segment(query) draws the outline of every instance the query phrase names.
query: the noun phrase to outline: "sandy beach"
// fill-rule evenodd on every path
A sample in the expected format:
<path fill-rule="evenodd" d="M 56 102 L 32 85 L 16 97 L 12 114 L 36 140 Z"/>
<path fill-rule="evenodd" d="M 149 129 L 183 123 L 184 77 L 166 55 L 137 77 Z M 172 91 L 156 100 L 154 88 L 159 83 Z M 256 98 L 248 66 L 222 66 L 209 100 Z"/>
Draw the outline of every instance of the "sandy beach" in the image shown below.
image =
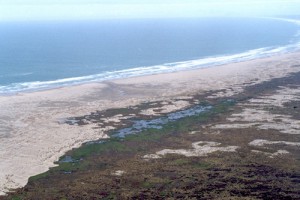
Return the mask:
<path fill-rule="evenodd" d="M 36 92 L 19 94 L 11 96 L 0 96 L 0 179 L 0 196 L 9 190 L 24 186 L 30 177 L 46 171 L 51 167 L 55 166 L 54 162 L 66 152 L 81 145 L 85 142 L 109 137 L 107 131 L 116 128 L 112 126 L 105 126 L 95 129 L 95 124 L 83 126 L 70 126 L 62 122 L 67 118 L 89 114 L 92 112 L 104 110 L 111 108 L 119 108 L 137 105 L 143 102 L 158 101 L 174 101 L 173 105 L 164 107 L 166 113 L 181 109 L 187 106 L 186 102 L 175 101 L 174 99 L 187 99 L 196 94 L 201 94 L 209 91 L 213 92 L 210 98 L 227 97 L 240 93 L 247 86 L 258 84 L 276 78 L 281 78 L 300 71 L 300 53 L 296 52 L 243 62 L 224 65 L 215 67 L 164 74 L 146 76 L 98 83 L 94 83 Z M 118 121 L 121 116 L 113 116 L 107 121 Z M 155 114 L 148 110 L 144 114 Z"/>

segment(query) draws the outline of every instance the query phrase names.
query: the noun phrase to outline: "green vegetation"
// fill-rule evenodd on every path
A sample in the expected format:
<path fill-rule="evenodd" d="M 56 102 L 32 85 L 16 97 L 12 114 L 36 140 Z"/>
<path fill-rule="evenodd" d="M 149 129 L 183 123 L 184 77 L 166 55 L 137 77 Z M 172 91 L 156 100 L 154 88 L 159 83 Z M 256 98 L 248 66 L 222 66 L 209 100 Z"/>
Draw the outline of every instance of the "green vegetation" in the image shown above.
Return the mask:
<path fill-rule="evenodd" d="M 181 159 L 183 158 L 174 160 L 174 164 L 177 165 L 185 165 L 189 163 L 190 162 L 186 159 Z"/>
<path fill-rule="evenodd" d="M 116 138 L 113 138 L 109 139 L 103 143 L 97 144 L 98 143 L 82 145 L 80 148 L 76 149 L 74 149 L 71 153 L 72 158 L 76 160 L 79 160 L 84 158 L 88 156 L 93 154 L 97 154 L 108 151 L 114 151 L 119 152 L 126 151 L 130 151 L 130 149 L 123 144 L 122 143 L 120 139 Z"/>
<path fill-rule="evenodd" d="M 155 141 L 161 138 L 162 137 L 162 133 L 160 131 L 156 131 L 159 129 L 147 129 L 147 130 L 138 134 L 133 135 L 129 135 L 124 138 L 125 141 Z"/>
<path fill-rule="evenodd" d="M 50 174 L 48 170 L 47 172 L 42 173 L 31 177 L 30 176 L 29 181 L 33 181 L 44 178 L 47 178 L 49 175 Z"/>
<path fill-rule="evenodd" d="M 29 178 L 29 182 L 33 182 L 42 179 L 48 178 L 51 174 L 62 173 L 71 173 L 79 171 L 83 171 L 91 168 L 92 167 L 100 169 L 104 169 L 107 167 L 104 163 L 100 164 L 90 163 L 89 157 L 106 153 L 128 153 L 132 152 L 134 153 L 144 151 L 146 150 L 141 146 L 128 145 L 126 142 L 140 143 L 143 142 L 155 142 L 159 141 L 164 137 L 169 135 L 183 133 L 191 131 L 200 124 L 205 122 L 218 114 L 226 112 L 228 108 L 234 105 L 234 102 L 230 101 L 224 101 L 216 105 L 211 109 L 209 111 L 203 112 L 197 115 L 183 118 L 173 122 L 170 122 L 164 125 L 159 129 L 150 128 L 141 132 L 138 134 L 129 135 L 124 138 L 111 138 L 102 143 L 97 143 L 85 144 L 78 148 L 66 153 L 73 159 L 69 162 L 61 162 L 65 156 L 61 157 L 59 162 L 56 163 L 58 166 L 52 168 L 46 172 Z M 151 181 L 149 180 L 142 183 L 144 188 L 151 188 L 158 184 L 167 184 L 169 180 L 165 179 L 151 178 Z M 204 162 L 198 163 L 193 162 L 192 167 L 205 170 L 210 168 L 212 165 Z M 172 161 L 175 166 L 189 165 L 190 161 L 183 158 Z M 130 108 L 125 108 L 123 109 L 115 109 L 109 110 L 109 115 L 124 113 L 128 113 Z M 17 199 L 23 199 L 19 196 L 15 196 L 11 199 L 19 200 Z M 207 102 L 202 104 L 208 106 Z M 111 194 L 110 198 L 116 195 Z"/>
<path fill-rule="evenodd" d="M 22 200 L 23 199 L 22 196 L 17 195 L 15 196 L 14 196 L 10 199 L 13 200 Z"/>
<path fill-rule="evenodd" d="M 128 135 L 124 139 L 116 138 L 111 138 L 102 143 L 95 143 L 82 145 L 80 148 L 74 149 L 67 154 L 67 155 L 71 156 L 74 162 L 57 162 L 58 166 L 52 168 L 47 172 L 31 177 L 29 181 L 34 181 L 39 179 L 48 177 L 52 173 L 58 172 L 69 173 L 74 172 L 79 170 L 83 170 L 87 169 L 90 165 L 86 158 L 90 156 L 97 155 L 110 152 L 127 153 L 132 152 L 143 151 L 143 147 L 131 146 L 125 145 L 124 142 L 141 142 L 145 141 L 150 142 L 159 141 L 163 137 L 167 135 L 174 134 L 191 131 L 195 127 L 201 123 L 203 123 L 215 116 L 219 114 L 227 111 L 229 107 L 233 106 L 235 103 L 232 101 L 224 101 L 214 106 L 211 110 L 201 113 L 197 115 L 183 118 L 176 121 L 167 123 L 160 129 L 148 129 L 138 134 Z M 210 164 L 206 163 L 197 163 L 192 166 L 199 168 L 206 169 L 210 167 Z M 188 161 L 183 159 L 174 160 L 174 164 L 179 165 L 183 165 L 188 163 Z M 116 109 L 116 111 L 109 110 L 115 114 L 120 112 L 127 113 L 126 109 Z M 207 105 L 207 103 L 203 103 L 203 105 Z M 60 161 L 61 160 L 65 157 L 61 157 Z M 101 164 L 99 168 L 103 167 Z"/>
<path fill-rule="evenodd" d="M 204 162 L 199 162 L 197 163 L 193 163 L 192 165 L 194 168 L 205 169 L 205 170 L 210 168 L 214 166 L 210 163 Z"/>

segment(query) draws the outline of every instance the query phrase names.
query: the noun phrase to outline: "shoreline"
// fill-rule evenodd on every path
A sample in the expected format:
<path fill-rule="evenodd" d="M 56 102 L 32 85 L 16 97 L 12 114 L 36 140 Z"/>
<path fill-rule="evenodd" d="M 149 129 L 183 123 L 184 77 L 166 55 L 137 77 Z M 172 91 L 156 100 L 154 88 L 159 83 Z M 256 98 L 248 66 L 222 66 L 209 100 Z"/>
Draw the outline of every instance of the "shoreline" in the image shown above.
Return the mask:
<path fill-rule="evenodd" d="M 51 88 L 47 88 L 35 90 L 27 91 L 23 91 L 8 93 L 2 93 L 0 94 L 0 98 L 5 97 L 22 96 L 32 94 L 36 94 L 41 93 L 41 94 L 53 91 L 62 90 L 69 91 L 76 90 L 82 88 L 86 89 L 86 88 L 99 87 L 101 88 L 109 83 L 121 83 L 124 81 L 129 80 L 129 83 L 130 82 L 135 79 L 143 79 L 143 77 L 147 78 L 152 77 L 163 75 L 178 74 L 187 72 L 187 73 L 195 71 L 196 73 L 200 70 L 206 70 L 212 68 L 212 69 L 217 68 L 222 68 L 228 66 L 239 64 L 243 65 L 243 63 L 247 63 L 255 61 L 255 62 L 264 61 L 270 59 L 272 60 L 275 57 L 285 57 L 291 55 L 300 53 L 300 49 L 295 51 L 289 52 L 284 52 L 273 54 L 263 57 L 252 58 L 248 60 L 235 61 L 228 63 L 206 66 L 198 68 L 194 68 L 175 71 L 150 74 L 140 75 L 136 76 L 128 77 L 117 78 L 109 80 L 103 80 L 95 81 L 80 83 L 72 85 L 64 85 Z M 207 57 L 211 59 L 218 57 Z M 69 79 L 76 78 L 80 78 L 78 77 L 73 77 Z M 58 80 L 54 80 L 52 81 L 56 81 Z M 248 50 L 251 51 L 253 50 Z M 182 62 L 177 62 L 180 63 Z M 94 75 L 89 75 L 92 76 Z M 68 79 L 70 78 L 65 78 Z"/>
<path fill-rule="evenodd" d="M 180 61 L 141 67 L 135 67 L 127 69 L 103 72 L 98 74 L 94 74 L 82 76 L 57 79 L 45 81 L 34 81 L 17 83 L 13 83 L 6 85 L 0 87 L 0 96 L 12 96 L 21 94 L 41 92 L 45 91 L 91 84 L 95 84 L 105 82 L 112 82 L 124 79 L 132 79 L 140 77 L 157 75 L 161 74 L 178 73 L 188 71 L 199 70 L 208 68 L 212 68 L 239 63 L 247 62 L 255 60 L 266 59 L 271 57 L 287 55 L 288 54 L 293 54 L 299 52 L 300 42 L 293 43 L 280 46 L 273 46 L 247 50 L 245 51 L 233 54 L 225 54 L 206 57 L 184 61 Z M 103 78 L 106 76 L 114 76 L 108 79 Z M 8 88 L 12 88 L 8 91 L 2 92 Z M 136 71 L 143 72 L 136 75 Z M 23 87 L 23 89 L 17 88 L 19 87 Z M 15 85 L 13 87 L 9 85 Z M 34 88 L 31 88 L 32 84 Z"/>
<path fill-rule="evenodd" d="M 108 137 L 106 132 L 115 128 L 108 126 L 95 130 L 93 125 L 85 126 L 69 126 L 58 122 L 63 119 L 89 114 L 96 111 L 137 105 L 143 102 L 170 100 L 177 98 L 187 99 L 193 95 L 200 94 L 210 91 L 215 91 L 211 98 L 226 97 L 240 93 L 246 86 L 258 84 L 271 79 L 285 77 L 300 70 L 299 52 L 281 55 L 208 68 L 130 78 L 102 82 L 29 93 L 23 93 L 12 96 L 0 96 L 0 131 L 2 132 L 0 144 L 1 165 L 0 182 L 0 194 L 25 185 L 29 177 L 47 171 L 49 167 L 55 166 L 54 162 L 66 152 L 86 142 Z M 172 107 L 168 108 L 166 112 L 182 109 L 182 105 L 177 104 Z"/>

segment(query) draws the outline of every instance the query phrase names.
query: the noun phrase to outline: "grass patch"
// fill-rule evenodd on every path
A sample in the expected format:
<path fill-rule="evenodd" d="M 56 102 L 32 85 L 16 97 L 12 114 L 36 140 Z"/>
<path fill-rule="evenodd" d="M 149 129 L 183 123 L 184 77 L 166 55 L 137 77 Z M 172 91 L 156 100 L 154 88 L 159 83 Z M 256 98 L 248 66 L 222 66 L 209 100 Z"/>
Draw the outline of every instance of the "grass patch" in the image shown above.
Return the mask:
<path fill-rule="evenodd" d="M 22 200 L 24 198 L 21 196 L 14 196 L 10 199 L 13 200 Z"/>
<path fill-rule="evenodd" d="M 114 200 L 118 199 L 116 194 L 114 193 L 109 194 L 107 197 L 103 197 L 100 199 L 105 200 Z"/>
<path fill-rule="evenodd" d="M 163 136 L 158 132 L 156 131 L 159 129 L 148 129 L 138 134 L 133 135 L 129 135 L 124 138 L 125 141 L 155 141 L 161 138 Z"/>
<path fill-rule="evenodd" d="M 74 149 L 71 153 L 72 158 L 76 160 L 78 160 L 86 157 L 90 155 L 98 154 L 102 152 L 112 151 L 119 152 L 126 151 L 130 151 L 130 148 L 124 145 L 121 140 L 116 138 L 113 138 L 103 143 L 97 144 L 92 144 L 84 145 L 77 149 Z"/>
<path fill-rule="evenodd" d="M 236 101 L 230 100 L 225 100 L 227 101 L 223 101 L 217 104 L 213 107 L 212 112 L 215 114 L 227 112 L 229 108 L 230 107 L 234 106 L 236 103 Z"/>
<path fill-rule="evenodd" d="M 77 162 L 71 163 L 73 162 L 67 163 L 61 163 L 56 167 L 53 168 L 54 171 L 73 172 L 71 171 L 83 170 L 88 168 L 89 164 L 86 160 L 85 162 Z"/>
<path fill-rule="evenodd" d="M 198 163 L 194 163 L 191 165 L 195 168 L 204 169 L 208 169 L 214 166 L 210 163 L 204 162 L 200 162 Z"/>
<path fill-rule="evenodd" d="M 151 188 L 155 185 L 151 182 L 145 182 L 142 184 L 142 188 Z"/>
<path fill-rule="evenodd" d="M 32 175 L 29 179 L 29 182 L 35 181 L 39 179 L 46 178 L 50 175 L 49 171 L 43 173 L 33 176 Z"/>
<path fill-rule="evenodd" d="M 172 162 L 176 165 L 185 165 L 189 163 L 189 161 L 185 159 L 177 159 Z"/>

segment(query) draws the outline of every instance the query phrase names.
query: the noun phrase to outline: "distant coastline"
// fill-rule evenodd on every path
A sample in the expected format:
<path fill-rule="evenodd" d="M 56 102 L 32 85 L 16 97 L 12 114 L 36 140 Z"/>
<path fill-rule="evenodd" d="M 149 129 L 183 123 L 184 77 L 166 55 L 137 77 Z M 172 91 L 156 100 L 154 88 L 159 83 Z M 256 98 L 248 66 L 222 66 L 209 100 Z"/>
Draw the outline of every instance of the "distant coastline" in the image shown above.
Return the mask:
<path fill-rule="evenodd" d="M 205 57 L 200 59 L 196 59 L 178 62 L 167 63 L 156 65 L 129 68 L 112 70 L 108 69 L 102 72 L 90 75 L 80 76 L 75 76 L 68 78 L 57 79 L 42 81 L 44 80 L 20 82 L 0 85 L 0 95 L 13 95 L 18 93 L 39 91 L 69 86 L 79 85 L 89 83 L 114 80 L 141 76 L 182 71 L 204 68 L 245 61 L 277 55 L 281 55 L 287 53 L 291 53 L 300 50 L 300 44 L 299 35 L 300 31 L 298 31 L 290 43 L 282 46 L 273 46 L 254 49 L 235 54 L 225 54 Z M 300 26 L 300 21 L 294 19 L 274 18 L 274 20 L 279 20 L 293 23 Z M 26 72 L 22 73 L 19 73 L 15 75 L 26 80 L 26 77 L 30 76 L 34 76 L 33 72 Z"/>

